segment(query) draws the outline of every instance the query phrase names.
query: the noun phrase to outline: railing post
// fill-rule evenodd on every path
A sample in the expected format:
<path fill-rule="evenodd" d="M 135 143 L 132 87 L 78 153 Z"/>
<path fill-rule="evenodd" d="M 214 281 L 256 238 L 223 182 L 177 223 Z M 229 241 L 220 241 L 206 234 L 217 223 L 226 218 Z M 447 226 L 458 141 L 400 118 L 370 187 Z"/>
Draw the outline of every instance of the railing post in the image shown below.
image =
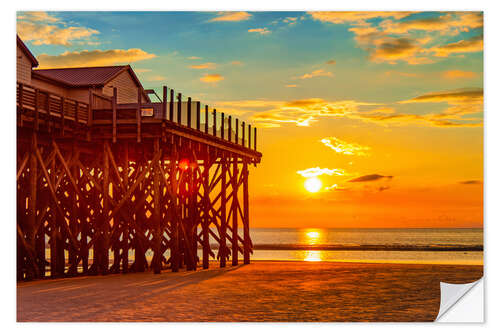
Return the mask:
<path fill-rule="evenodd" d="M 117 122 L 117 109 L 116 111 L 117 103 L 117 88 L 115 87 L 113 88 L 112 107 L 112 142 L 114 143 L 116 142 Z"/>
<path fill-rule="evenodd" d="M 170 89 L 170 99 L 169 116 L 169 120 L 173 122 L 174 120 L 174 90 L 172 89 Z"/>
<path fill-rule="evenodd" d="M 254 127 L 254 150 L 257 150 L 257 129 L 258 128 Z"/>
<path fill-rule="evenodd" d="M 196 128 L 199 132 L 200 130 L 200 103 L 198 100 L 196 103 Z"/>
<path fill-rule="evenodd" d="M 209 123 L 208 120 L 209 116 L 208 118 L 209 113 L 208 110 L 209 109 L 208 105 L 205 105 L 205 133 L 208 134 Z"/>
<path fill-rule="evenodd" d="M 239 128 L 239 120 L 237 117 L 235 120 L 235 138 L 234 142 L 237 144 L 238 144 Z"/>
<path fill-rule="evenodd" d="M 243 120 L 242 125 L 242 139 L 241 144 L 244 148 L 245 144 L 245 123 Z"/>
<path fill-rule="evenodd" d="M 163 86 L 162 107 L 162 116 L 161 114 L 162 121 L 166 119 L 166 114 L 167 96 L 168 92 L 167 91 L 167 86 Z"/>
<path fill-rule="evenodd" d="M 191 97 L 188 97 L 187 112 L 187 125 L 190 129 L 191 127 Z"/>
<path fill-rule="evenodd" d="M 248 148 L 251 149 L 251 126 L 249 123 L 248 128 Z"/>
<path fill-rule="evenodd" d="M 182 117 L 181 116 L 181 112 L 182 98 L 182 94 L 180 93 L 178 93 L 178 97 L 177 114 L 177 123 L 180 124 L 181 124 Z"/>
<path fill-rule="evenodd" d="M 137 142 L 141 142 L 141 128 L 142 116 L 141 112 L 142 94 L 142 90 L 139 86 L 138 91 L 138 98 L 136 114 L 137 126 Z"/>
<path fill-rule="evenodd" d="M 224 112 L 222 112 L 221 115 L 221 138 L 224 139 L 225 135 L 225 125 L 224 127 L 225 119 Z"/>
<path fill-rule="evenodd" d="M 229 115 L 228 120 L 228 133 L 227 138 L 230 143 L 231 141 L 232 135 L 231 131 L 232 133 L 232 117 L 233 116 Z"/>
<path fill-rule="evenodd" d="M 216 110 L 214 107 L 213 114 L 213 136 L 217 136 L 216 121 Z"/>

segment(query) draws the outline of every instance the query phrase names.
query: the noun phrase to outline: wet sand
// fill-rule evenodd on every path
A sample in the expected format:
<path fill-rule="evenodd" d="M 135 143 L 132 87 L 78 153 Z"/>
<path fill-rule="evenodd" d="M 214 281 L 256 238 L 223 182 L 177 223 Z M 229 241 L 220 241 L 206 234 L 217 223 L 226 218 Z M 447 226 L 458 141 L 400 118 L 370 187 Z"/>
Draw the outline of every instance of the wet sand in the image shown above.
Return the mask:
<path fill-rule="evenodd" d="M 243 265 L 221 269 L 214 262 L 211 269 L 176 273 L 165 271 L 160 275 L 155 275 L 151 272 L 120 275 L 94 276 L 17 283 L 17 317 L 18 321 L 195 321 L 420 321 L 433 321 L 439 311 L 440 297 L 439 281 L 451 283 L 470 283 L 483 276 L 483 266 L 342 263 L 324 262 L 254 262 L 249 265 Z"/>

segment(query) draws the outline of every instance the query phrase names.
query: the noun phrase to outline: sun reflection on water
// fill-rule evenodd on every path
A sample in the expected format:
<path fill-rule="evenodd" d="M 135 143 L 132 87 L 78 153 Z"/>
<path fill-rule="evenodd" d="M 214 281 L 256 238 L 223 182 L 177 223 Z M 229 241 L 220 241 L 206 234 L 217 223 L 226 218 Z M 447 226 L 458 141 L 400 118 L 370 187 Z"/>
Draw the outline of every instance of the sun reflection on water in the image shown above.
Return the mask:
<path fill-rule="evenodd" d="M 302 233 L 301 239 L 301 243 L 307 245 L 319 245 L 325 243 L 325 239 L 326 235 L 325 231 L 322 229 L 304 229 Z M 323 251 L 319 250 L 306 250 L 302 251 L 301 255 L 304 261 L 322 261 L 324 256 Z"/>

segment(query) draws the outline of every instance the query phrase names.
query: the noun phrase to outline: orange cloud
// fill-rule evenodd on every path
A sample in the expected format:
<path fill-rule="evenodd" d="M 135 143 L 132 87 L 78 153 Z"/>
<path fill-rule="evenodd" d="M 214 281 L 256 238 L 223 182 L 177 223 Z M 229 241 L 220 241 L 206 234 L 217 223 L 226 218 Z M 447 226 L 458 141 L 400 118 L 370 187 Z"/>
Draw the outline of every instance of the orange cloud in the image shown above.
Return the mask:
<path fill-rule="evenodd" d="M 433 103 L 446 102 L 451 104 L 464 103 L 482 103 L 483 99 L 483 88 L 474 88 L 472 89 L 464 89 L 449 91 L 437 92 L 433 92 L 418 96 L 411 99 L 398 102 L 402 104 L 413 103 Z"/>
<path fill-rule="evenodd" d="M 365 156 L 369 155 L 368 152 L 370 149 L 370 147 L 360 145 L 356 143 L 349 143 L 345 141 L 339 139 L 335 137 L 327 137 L 329 138 L 324 138 L 320 140 L 324 145 L 330 148 L 336 152 L 340 154 L 348 155 Z"/>
<path fill-rule="evenodd" d="M 231 65 L 238 66 L 242 66 L 243 64 L 243 62 L 239 61 L 235 61 L 237 60 L 233 61 L 232 60 Z"/>
<path fill-rule="evenodd" d="M 481 12 L 471 13 L 450 13 L 436 17 L 422 18 L 398 22 L 387 20 L 380 24 L 384 32 L 391 34 L 405 34 L 411 31 L 417 30 L 422 31 L 441 31 L 441 33 L 445 32 L 451 29 L 458 29 L 458 31 L 469 31 L 470 29 L 483 28 L 483 16 Z"/>
<path fill-rule="evenodd" d="M 315 168 L 310 168 L 305 170 L 301 170 L 297 171 L 297 173 L 306 178 L 316 177 L 322 175 L 327 175 L 331 176 L 333 175 L 342 176 L 346 175 L 345 170 L 341 169 L 330 169 L 326 168 L 314 167 Z"/>
<path fill-rule="evenodd" d="M 130 49 L 126 50 L 118 49 L 112 49 L 110 50 L 97 50 L 87 51 L 89 50 L 71 52 L 67 51 L 59 55 L 53 55 L 42 54 L 37 58 L 40 64 L 39 68 L 72 67 L 97 66 L 103 66 L 121 64 L 127 64 L 133 62 L 150 59 L 157 56 L 140 49 Z"/>
<path fill-rule="evenodd" d="M 363 21 L 376 18 L 383 18 L 392 17 L 396 19 L 400 19 L 405 17 L 411 14 L 410 12 L 400 12 L 378 11 L 361 11 L 357 12 L 341 11 L 319 11 L 315 12 L 309 12 L 313 19 L 318 20 L 323 22 L 327 22 L 337 24 L 342 24 Z"/>
<path fill-rule="evenodd" d="M 336 64 L 336 60 L 332 59 L 331 59 L 327 61 L 326 60 L 326 64 L 331 65 L 335 65 Z"/>
<path fill-rule="evenodd" d="M 218 16 L 208 21 L 211 22 L 231 22 L 248 20 L 248 19 L 253 16 L 247 12 L 242 11 L 238 12 L 222 12 L 218 14 Z"/>
<path fill-rule="evenodd" d="M 428 48 L 428 52 L 434 53 L 435 57 L 447 57 L 451 54 L 460 53 L 470 53 L 479 52 L 483 51 L 483 35 L 478 35 L 467 39 L 458 41 L 458 42 L 451 43 L 441 46 L 436 46 L 429 49 Z"/>
<path fill-rule="evenodd" d="M 285 87 L 290 88 L 294 88 L 299 86 L 295 84 L 287 84 L 289 85 L 285 85 Z"/>
<path fill-rule="evenodd" d="M 270 34 L 272 32 L 265 27 L 263 28 L 257 28 L 249 29 L 248 32 L 253 32 L 258 33 L 262 35 Z"/>
<path fill-rule="evenodd" d="M 216 83 L 220 81 L 224 80 L 224 78 L 222 75 L 218 74 L 205 74 L 204 76 L 200 78 L 200 81 L 207 83 Z"/>
<path fill-rule="evenodd" d="M 206 62 L 208 63 L 205 63 L 197 65 L 190 65 L 189 68 L 196 69 L 214 69 L 216 68 L 216 64 L 211 62 Z"/>
<path fill-rule="evenodd" d="M 24 12 L 17 17 L 17 32 L 23 41 L 30 41 L 35 45 L 57 45 L 70 46 L 76 41 L 87 41 L 89 44 L 88 38 L 99 33 L 97 30 L 85 27 L 73 26 L 69 26 L 55 17 L 45 12 Z M 91 42 L 95 44 L 97 42 Z"/>
<path fill-rule="evenodd" d="M 322 69 L 318 69 L 320 70 L 316 70 L 310 73 L 307 73 L 301 76 L 300 79 L 309 79 L 315 77 L 333 77 L 333 75 L 331 72 L 327 72 Z"/>
<path fill-rule="evenodd" d="M 469 71 L 455 70 L 450 70 L 442 73 L 442 76 L 447 79 L 461 79 L 474 78 L 478 77 L 478 73 Z"/>
<path fill-rule="evenodd" d="M 166 77 L 160 75 L 157 75 L 149 77 L 148 76 L 147 81 L 165 81 L 166 79 Z"/>

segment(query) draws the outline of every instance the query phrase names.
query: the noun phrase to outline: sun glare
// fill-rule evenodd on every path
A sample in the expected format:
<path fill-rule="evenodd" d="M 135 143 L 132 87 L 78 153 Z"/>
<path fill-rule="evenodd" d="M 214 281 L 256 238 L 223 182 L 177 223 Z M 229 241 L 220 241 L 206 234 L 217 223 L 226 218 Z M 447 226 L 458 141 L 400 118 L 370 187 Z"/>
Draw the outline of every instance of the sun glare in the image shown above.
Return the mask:
<path fill-rule="evenodd" d="M 322 183 L 319 179 L 315 177 L 310 177 L 312 178 L 308 178 L 305 182 L 304 185 L 307 191 L 314 193 L 318 192 L 322 187 Z"/>

